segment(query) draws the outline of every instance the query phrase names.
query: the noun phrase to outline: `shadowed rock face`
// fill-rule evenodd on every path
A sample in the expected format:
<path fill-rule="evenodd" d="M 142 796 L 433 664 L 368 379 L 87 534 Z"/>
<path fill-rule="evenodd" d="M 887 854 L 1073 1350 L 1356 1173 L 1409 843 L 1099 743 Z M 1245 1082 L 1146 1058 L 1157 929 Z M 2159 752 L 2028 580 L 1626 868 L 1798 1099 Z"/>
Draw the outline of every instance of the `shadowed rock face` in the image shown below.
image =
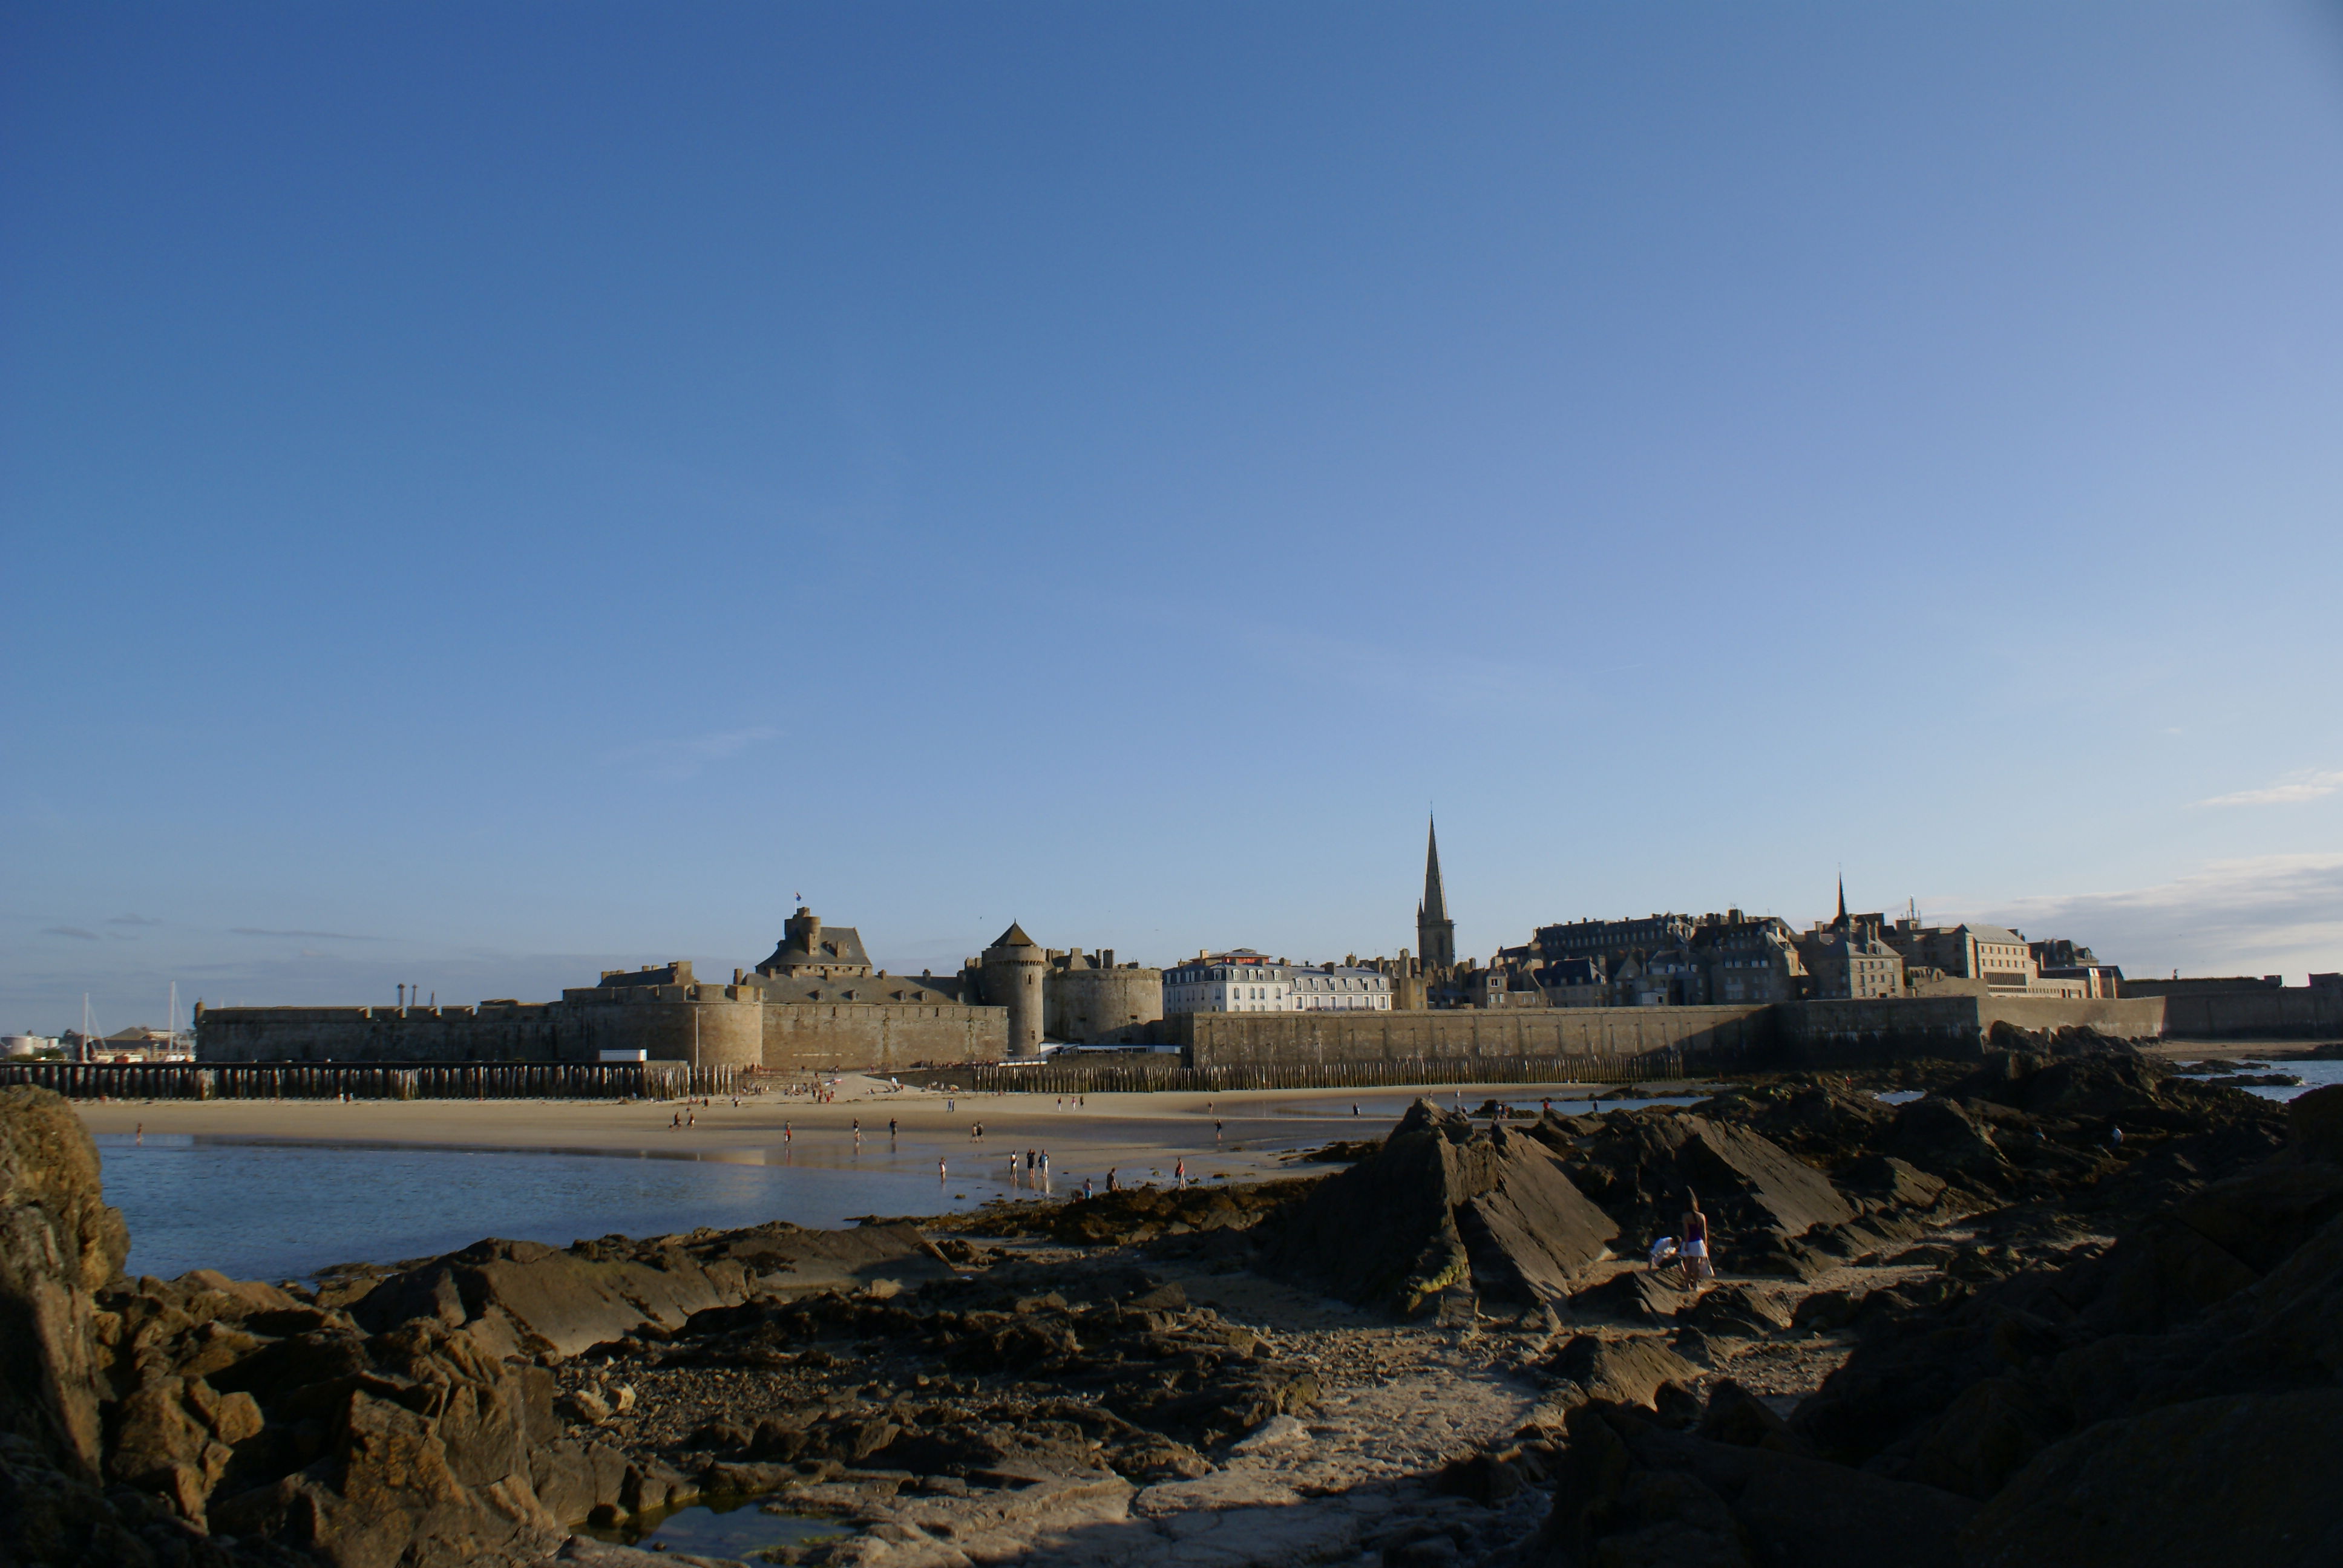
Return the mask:
<path fill-rule="evenodd" d="M 649 1325 L 672 1330 L 697 1312 L 745 1301 L 749 1295 L 890 1279 L 901 1283 L 948 1276 L 951 1270 L 930 1242 L 908 1225 L 872 1226 L 848 1231 L 813 1231 L 777 1222 L 750 1229 L 639 1242 L 618 1239 L 558 1249 L 534 1242 L 491 1239 L 385 1279 L 350 1303 L 359 1323 L 379 1330 L 419 1316 L 466 1328 L 506 1354 L 567 1356 Z"/>
<path fill-rule="evenodd" d="M 191 1492 L 199 1511 L 202 1491 L 223 1471 L 236 1442 L 254 1434 L 258 1419 L 249 1399 L 221 1398 L 197 1377 L 133 1378 L 129 1397 L 115 1402 L 119 1321 L 95 1294 L 118 1281 L 127 1239 L 119 1213 L 102 1203 L 96 1149 L 67 1101 L 44 1090 L 0 1091 L 0 1561 L 15 1568 L 289 1568 L 305 1561 L 265 1544 L 227 1547 L 205 1537 L 179 1503 Z M 102 1489 L 103 1481 L 123 1479 L 117 1457 L 126 1444 L 136 1453 L 174 1450 L 159 1466 L 137 1461 L 144 1492 Z"/>
<path fill-rule="evenodd" d="M 64 1099 L 43 1091 L 16 1087 L 0 1092 L 0 1428 L 25 1438 L 72 1471 L 94 1476 L 101 1459 L 98 1387 L 93 1338 L 91 1293 L 117 1273 L 127 1252 L 127 1234 L 120 1213 L 102 1202 L 96 1150 L 78 1117 Z"/>
<path fill-rule="evenodd" d="M 1544 1145 L 1500 1127 L 1477 1132 L 1464 1117 L 1418 1100 L 1379 1152 L 1323 1182 L 1296 1207 L 1265 1259 L 1265 1271 L 1362 1304 L 1415 1316 L 1452 1292 L 1522 1300 L 1559 1300 L 1590 1264 L 1605 1256 L 1618 1227 L 1580 1192 Z"/>
<path fill-rule="evenodd" d="M 1554 1149 L 1570 1179 L 1639 1247 L 1659 1235 L 1676 1233 L 1689 1201 L 1696 1198 L 1708 1216 L 1722 1256 L 1745 1257 L 1818 1227 L 1836 1226 L 1855 1218 L 1855 1210 L 1825 1176 L 1763 1136 L 1723 1121 L 1672 1110 L 1616 1111 L 1599 1119 L 1544 1120 L 1533 1134 Z M 1579 1131 L 1590 1120 L 1597 1123 L 1591 1131 Z"/>

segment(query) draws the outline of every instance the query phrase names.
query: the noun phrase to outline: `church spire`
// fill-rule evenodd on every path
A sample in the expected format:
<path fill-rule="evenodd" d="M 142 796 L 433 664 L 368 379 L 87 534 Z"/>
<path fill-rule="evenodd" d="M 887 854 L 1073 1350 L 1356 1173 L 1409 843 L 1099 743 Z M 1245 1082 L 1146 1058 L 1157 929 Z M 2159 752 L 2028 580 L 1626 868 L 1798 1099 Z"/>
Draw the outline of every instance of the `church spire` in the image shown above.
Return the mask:
<path fill-rule="evenodd" d="M 1843 871 L 1838 875 L 1837 887 L 1837 908 L 1834 929 L 1845 930 L 1848 925 L 1849 920 L 1844 887 Z"/>
<path fill-rule="evenodd" d="M 1447 920 L 1443 886 L 1439 863 L 1436 836 L 1436 821 L 1429 823 L 1424 894 L 1421 912 L 1424 919 L 1436 921 Z"/>
<path fill-rule="evenodd" d="M 1424 891 L 1417 914 L 1417 950 L 1426 974 L 1441 974 L 1455 967 L 1454 926 L 1448 914 L 1438 857 L 1435 821 L 1428 829 Z"/>

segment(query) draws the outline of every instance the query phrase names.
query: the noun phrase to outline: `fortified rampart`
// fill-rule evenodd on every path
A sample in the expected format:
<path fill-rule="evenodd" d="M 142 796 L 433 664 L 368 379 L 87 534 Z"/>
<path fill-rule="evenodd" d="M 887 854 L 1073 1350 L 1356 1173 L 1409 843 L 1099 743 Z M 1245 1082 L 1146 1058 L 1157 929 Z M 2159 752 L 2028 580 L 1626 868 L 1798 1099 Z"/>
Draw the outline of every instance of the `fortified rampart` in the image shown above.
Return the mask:
<path fill-rule="evenodd" d="M 1821 1064 L 1904 1056 L 1971 1056 L 1981 1050 L 1996 1022 L 2039 1033 L 2082 1026 L 2126 1039 L 2151 1039 L 2165 1032 L 2165 999 L 2079 1000 L 2030 997 L 1961 997 L 1700 1006 L 1407 1010 L 1383 1012 L 1202 1013 L 1173 1015 L 1151 1031 L 1159 1042 L 1181 1047 L 1183 1064 L 1191 1069 L 1330 1068 L 1342 1064 L 1439 1062 L 1443 1075 L 1461 1072 L 1476 1060 L 1512 1065 L 1524 1059 L 1632 1059 L 1674 1051 L 1688 1067 Z"/>
<path fill-rule="evenodd" d="M 2343 985 L 2316 984 L 2305 988 L 2244 983 L 2232 990 L 2170 981 L 2133 982 L 2123 982 L 2127 996 L 2169 987 L 2159 998 L 2166 1010 L 2165 1034 L 2177 1040 L 2343 1039 Z"/>
<path fill-rule="evenodd" d="M 1981 1050 L 1996 1022 L 2039 1034 L 2079 1026 L 2126 1040 L 2155 1039 L 2166 1031 L 2164 999 L 2067 999 L 2025 996 L 1957 995 L 1899 999 L 1814 1000 L 1773 1005 L 1766 1057 L 1784 1065 L 1844 1063 L 1915 1056 L 1965 1057 Z"/>
<path fill-rule="evenodd" d="M 1175 1014 L 1156 1026 L 1162 1042 L 1181 1046 L 1186 1065 L 1199 1069 L 1247 1066 L 1319 1066 L 1430 1059 L 1448 1062 L 1595 1055 L 1630 1058 L 1664 1050 L 1736 1056 L 1760 1048 L 1769 1037 L 1767 1009 L 1761 1004 L 1663 1008 L 1450 1010 Z"/>
<path fill-rule="evenodd" d="M 1127 1043 L 1144 1039 L 1150 1027 L 1164 1017 L 1162 970 L 1133 964 L 1117 965 L 1112 949 L 1087 956 L 1077 949 L 1063 952 L 1050 950 L 1042 986 L 1044 1032 L 1050 1040 L 1084 1044 Z"/>
<path fill-rule="evenodd" d="M 558 1002 L 437 1008 L 206 1008 L 196 1015 L 198 1062 L 595 1062 L 605 1050 L 643 1051 L 649 1060 L 713 1070 L 895 1071 L 920 1063 L 1000 1060 L 1007 1052 L 1006 1010 L 953 1004 L 769 1002 L 755 985 L 639 986 L 572 989 Z"/>

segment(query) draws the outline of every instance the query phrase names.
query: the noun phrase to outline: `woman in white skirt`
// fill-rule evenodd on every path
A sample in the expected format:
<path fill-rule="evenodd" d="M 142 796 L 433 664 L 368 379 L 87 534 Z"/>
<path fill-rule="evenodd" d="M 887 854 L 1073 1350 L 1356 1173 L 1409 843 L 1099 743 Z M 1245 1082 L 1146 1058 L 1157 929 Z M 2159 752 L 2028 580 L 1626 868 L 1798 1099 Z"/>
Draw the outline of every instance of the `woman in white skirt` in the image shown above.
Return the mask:
<path fill-rule="evenodd" d="M 1708 1222 L 1694 1197 L 1688 1195 L 1689 1208 L 1683 1220 L 1679 1253 L 1686 1283 L 1696 1287 L 1700 1282 L 1715 1278 L 1715 1272 L 1710 1255 Z"/>

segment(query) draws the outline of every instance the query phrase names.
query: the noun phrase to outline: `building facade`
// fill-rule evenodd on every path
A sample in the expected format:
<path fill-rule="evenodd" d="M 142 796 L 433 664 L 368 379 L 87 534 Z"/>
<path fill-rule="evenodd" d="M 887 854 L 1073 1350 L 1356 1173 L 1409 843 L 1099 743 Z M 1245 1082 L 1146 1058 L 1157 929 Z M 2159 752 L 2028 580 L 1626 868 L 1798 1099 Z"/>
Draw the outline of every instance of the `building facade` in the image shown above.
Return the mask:
<path fill-rule="evenodd" d="M 1394 995 L 1393 976 L 1388 968 L 1354 964 L 1295 965 L 1283 959 L 1272 960 L 1250 949 L 1218 953 L 1200 952 L 1196 959 L 1162 971 L 1163 1016 L 1212 1012 L 1361 1011 L 1392 1010 Z"/>

